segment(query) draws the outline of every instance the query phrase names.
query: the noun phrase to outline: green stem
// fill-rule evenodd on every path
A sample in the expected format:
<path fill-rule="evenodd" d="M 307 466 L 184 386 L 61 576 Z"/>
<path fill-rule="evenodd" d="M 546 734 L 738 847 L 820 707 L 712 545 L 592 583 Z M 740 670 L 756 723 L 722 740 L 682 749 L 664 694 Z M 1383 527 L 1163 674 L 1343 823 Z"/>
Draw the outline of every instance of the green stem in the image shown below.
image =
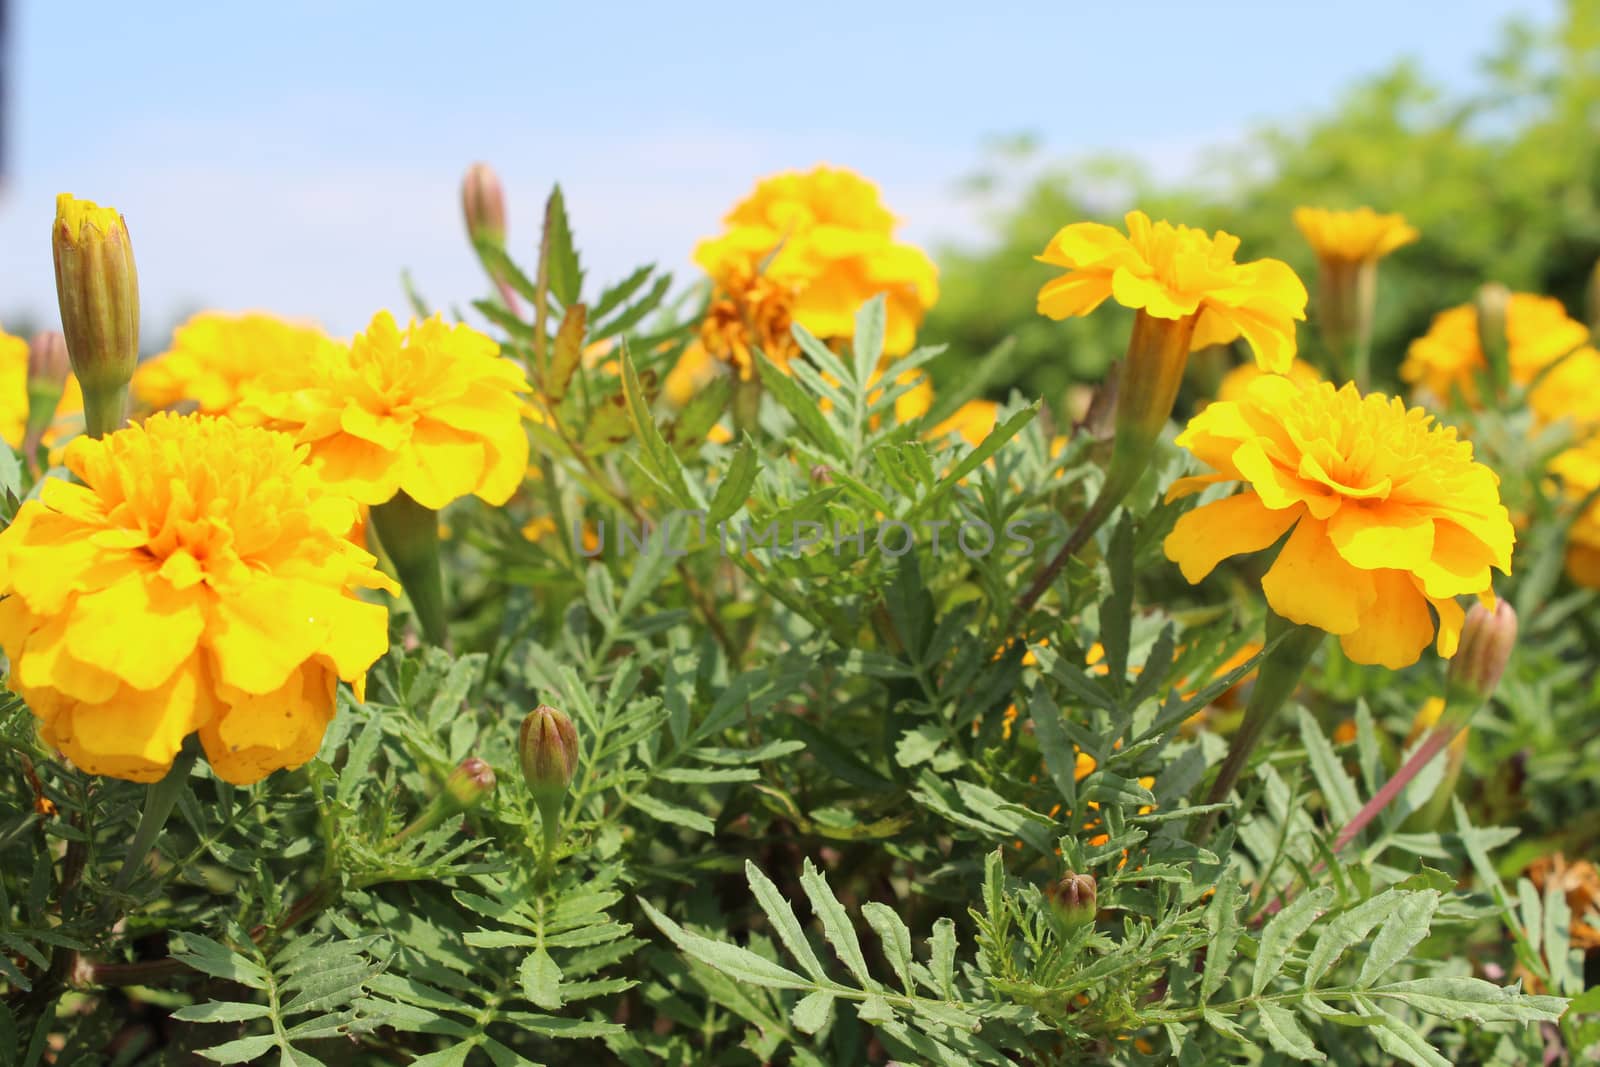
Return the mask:
<path fill-rule="evenodd" d="M 552 803 L 539 800 L 542 845 L 539 864 L 538 882 L 541 887 L 548 886 L 553 878 L 555 854 L 561 834 L 560 818 L 562 803 L 559 798 Z"/>
<path fill-rule="evenodd" d="M 86 432 L 89 437 L 98 439 L 122 427 L 126 418 L 128 390 L 126 384 L 114 389 L 102 390 L 84 389 L 83 394 Z"/>
<path fill-rule="evenodd" d="M 419 504 L 401 490 L 390 500 L 371 509 L 373 527 L 382 545 L 394 564 L 399 579 L 409 598 L 425 638 L 433 645 L 444 647 L 448 639 L 446 603 L 443 588 L 439 549 L 437 513 Z"/>
<path fill-rule="evenodd" d="M 1226 802 L 1266 729 L 1292 694 L 1323 637 L 1323 631 L 1314 627 L 1295 624 L 1269 611 L 1266 624 L 1266 641 L 1271 650 L 1263 660 L 1242 721 L 1230 742 L 1230 749 L 1203 803 L 1217 804 Z M 1195 831 L 1195 842 L 1202 845 L 1209 837 L 1218 813 L 1214 810 L 1202 818 Z"/>

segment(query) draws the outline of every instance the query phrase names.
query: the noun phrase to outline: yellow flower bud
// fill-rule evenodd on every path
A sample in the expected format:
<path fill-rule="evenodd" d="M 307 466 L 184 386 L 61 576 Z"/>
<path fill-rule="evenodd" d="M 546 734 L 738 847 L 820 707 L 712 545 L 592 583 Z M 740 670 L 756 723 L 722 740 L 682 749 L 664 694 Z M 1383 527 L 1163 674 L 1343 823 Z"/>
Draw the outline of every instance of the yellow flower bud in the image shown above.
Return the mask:
<path fill-rule="evenodd" d="M 96 438 L 120 426 L 125 413 L 127 389 L 138 359 L 139 313 L 138 281 L 130 239 L 124 219 L 117 211 L 61 193 L 52 230 L 52 243 L 61 320 L 71 363 L 85 395 L 86 420 L 89 433 Z"/>
<path fill-rule="evenodd" d="M 65 340 L 60 332 L 42 331 L 35 335 L 29 345 L 26 380 L 28 412 L 22 452 L 31 459 L 54 418 L 64 392 L 71 369 Z"/>
<path fill-rule="evenodd" d="M 462 181 L 462 199 L 464 216 L 469 236 L 473 241 L 488 240 L 498 245 L 504 243 L 506 228 L 506 206 L 503 188 L 497 173 L 487 163 L 477 162 L 469 167 Z"/>

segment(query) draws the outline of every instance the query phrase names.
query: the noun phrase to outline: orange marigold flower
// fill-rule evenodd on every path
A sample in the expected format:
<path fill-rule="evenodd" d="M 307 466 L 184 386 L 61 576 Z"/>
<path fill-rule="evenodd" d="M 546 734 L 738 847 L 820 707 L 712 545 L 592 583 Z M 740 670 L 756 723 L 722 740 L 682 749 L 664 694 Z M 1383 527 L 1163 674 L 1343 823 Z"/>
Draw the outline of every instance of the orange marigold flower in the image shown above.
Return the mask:
<path fill-rule="evenodd" d="M 149 783 L 165 774 L 187 735 L 197 732 L 216 774 L 241 785 L 312 759 L 335 709 L 335 686 L 341 678 L 361 690 L 365 671 L 387 648 L 387 611 L 356 598 L 357 587 L 393 588 L 368 555 L 345 538 L 357 516 L 354 502 L 327 492 L 289 436 L 209 417 L 162 414 L 99 440 L 79 436 L 66 448 L 66 464 L 83 484 L 47 479 L 39 499 L 26 502 L 0 538 L 0 641 L 11 664 L 9 683 L 42 722 L 42 736 L 87 772 Z"/>
<path fill-rule="evenodd" d="M 401 330 L 388 312 L 380 312 L 350 346 L 320 346 L 307 361 L 275 372 L 243 405 L 249 416 L 294 434 L 297 441 L 309 445 L 311 466 L 334 489 L 372 506 L 384 503 L 402 491 L 425 508 L 437 511 L 461 496 L 476 495 L 494 506 L 505 503 L 519 486 L 528 463 L 529 447 L 518 394 L 530 389 L 518 365 L 501 357 L 495 341 L 465 325 L 448 325 L 438 315 Z"/>
<path fill-rule="evenodd" d="M 1056 320 L 1090 313 L 1107 299 L 1192 332 L 1180 354 L 1244 337 L 1264 369 L 1286 372 L 1296 352 L 1295 321 L 1305 319 L 1306 289 L 1289 265 L 1271 258 L 1241 264 L 1234 262 L 1240 239 L 1221 230 L 1214 236 L 1196 228 L 1152 220 L 1140 210 L 1126 214 L 1127 236 L 1107 225 L 1085 222 L 1066 226 L 1058 232 L 1037 260 L 1068 269 L 1066 274 L 1044 285 L 1038 295 L 1038 312 Z"/>
<path fill-rule="evenodd" d="M 876 185 L 850 170 L 819 166 L 808 172 L 790 171 L 766 178 L 724 218 L 725 233 L 697 244 L 693 259 L 723 288 L 731 277 L 761 276 L 793 292 L 792 319 L 823 340 L 853 335 L 855 316 L 861 305 L 881 292 L 886 298 L 885 354 L 902 355 L 914 346 L 916 328 L 938 297 L 937 268 L 920 248 L 894 240 L 895 218 L 882 204 Z"/>
<path fill-rule="evenodd" d="M 735 369 L 741 380 L 750 380 L 756 375 L 753 350 L 757 349 L 779 367 L 783 367 L 800 351 L 790 331 L 799 284 L 784 282 L 739 265 L 731 268 L 720 280 L 700 327 L 696 343 L 706 355 Z"/>
<path fill-rule="evenodd" d="M 196 314 L 175 330 L 169 349 L 139 365 L 131 383 L 136 397 L 150 408 L 163 409 L 190 402 L 201 414 L 226 414 L 237 419 L 252 417 L 240 405 L 247 395 L 260 388 L 264 375 L 315 361 L 320 350 L 338 345 L 319 329 L 258 312 L 236 314 L 208 311 Z"/>
<path fill-rule="evenodd" d="M 1401 401 L 1324 383 L 1304 390 L 1281 377 L 1264 377 L 1251 384 L 1243 401 L 1214 403 L 1193 418 L 1177 441 L 1215 472 L 1178 480 L 1168 492 L 1168 500 L 1217 482 L 1242 481 L 1246 491 L 1199 507 L 1181 517 L 1163 547 L 1191 582 L 1199 582 L 1225 557 L 1264 549 L 1290 535 L 1262 584 L 1269 605 L 1284 619 L 1335 633 L 1350 659 L 1397 668 L 1415 662 L 1436 631 L 1428 606 L 1438 614 L 1438 649 L 1444 657 L 1454 653 L 1465 614 L 1454 598 L 1467 593 L 1491 599 L 1490 567 L 1509 573 L 1514 533 L 1494 472 L 1474 460 L 1471 446 L 1419 408 L 1407 410 Z"/>
<path fill-rule="evenodd" d="M 1477 307 L 1468 303 L 1436 314 L 1426 335 L 1412 342 L 1400 370 L 1401 378 L 1441 402 L 1449 400 L 1456 391 L 1470 408 L 1482 406 L 1478 378 L 1489 366 L 1480 338 Z M 1507 306 L 1505 326 L 1510 381 L 1527 386 L 1545 368 L 1586 343 L 1588 328 L 1569 317 L 1559 300 L 1531 293 L 1512 293 Z"/>
<path fill-rule="evenodd" d="M 14 449 L 22 447 L 29 413 L 28 376 L 29 345 L 27 341 L 0 330 L 0 439 Z M 81 428 L 83 407 L 82 392 L 75 376 L 69 376 L 57 407 L 55 420 L 50 431 L 45 434 L 44 443 L 49 446 L 67 435 L 75 424 Z"/>

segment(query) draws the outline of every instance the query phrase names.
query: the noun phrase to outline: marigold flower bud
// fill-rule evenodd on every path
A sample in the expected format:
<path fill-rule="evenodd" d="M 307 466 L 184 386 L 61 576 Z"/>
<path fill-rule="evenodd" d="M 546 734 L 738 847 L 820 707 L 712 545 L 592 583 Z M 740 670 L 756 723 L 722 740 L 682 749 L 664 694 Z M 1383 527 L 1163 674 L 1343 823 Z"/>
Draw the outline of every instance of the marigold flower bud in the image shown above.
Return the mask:
<path fill-rule="evenodd" d="M 1487 282 L 1479 288 L 1475 301 L 1479 342 L 1497 392 L 1503 390 L 1511 381 L 1507 320 L 1512 294 L 1506 286 L 1498 282 Z"/>
<path fill-rule="evenodd" d="M 1496 689 L 1516 642 L 1518 623 L 1516 613 L 1507 600 L 1497 599 L 1492 610 L 1479 603 L 1474 604 L 1466 616 L 1457 653 L 1450 659 L 1447 683 L 1452 705 L 1459 700 L 1471 702 L 1473 708 L 1489 700 Z"/>
<path fill-rule="evenodd" d="M 54 331 L 41 331 L 34 336 L 29 346 L 26 382 L 28 410 L 23 450 L 27 456 L 33 455 L 55 415 L 64 392 L 71 369 L 65 340 L 61 333 Z"/>
<path fill-rule="evenodd" d="M 479 757 L 468 757 L 452 771 L 445 783 L 445 792 L 457 810 L 465 810 L 475 807 L 491 795 L 496 787 L 496 774 L 490 765 Z"/>
<path fill-rule="evenodd" d="M 564 796 L 576 772 L 578 756 L 578 743 L 576 731 L 571 719 L 562 712 L 547 705 L 541 705 L 526 717 L 520 731 L 519 757 L 524 777 L 530 791 L 542 807 L 551 802 L 559 803 Z"/>
<path fill-rule="evenodd" d="M 464 216 L 469 236 L 474 241 L 485 240 L 503 245 L 506 228 L 506 207 L 503 187 L 497 174 L 487 163 L 477 162 L 469 167 L 462 181 L 462 199 Z"/>
<path fill-rule="evenodd" d="M 52 243 L 61 320 L 71 363 L 85 395 L 86 422 L 90 435 L 97 437 L 119 426 L 123 418 L 128 386 L 138 360 L 139 316 L 138 280 L 126 222 L 117 211 L 61 193 L 52 230 Z"/>
<path fill-rule="evenodd" d="M 1046 890 L 1046 896 L 1065 922 L 1072 925 L 1092 921 L 1097 913 L 1097 881 L 1092 875 L 1084 873 L 1070 873 Z"/>

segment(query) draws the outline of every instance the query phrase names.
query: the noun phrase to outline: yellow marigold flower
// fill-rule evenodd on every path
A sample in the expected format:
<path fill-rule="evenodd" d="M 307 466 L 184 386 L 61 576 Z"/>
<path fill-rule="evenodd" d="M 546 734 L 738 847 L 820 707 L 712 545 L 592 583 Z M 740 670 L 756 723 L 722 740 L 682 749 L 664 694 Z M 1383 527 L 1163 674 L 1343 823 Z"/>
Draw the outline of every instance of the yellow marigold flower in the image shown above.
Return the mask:
<path fill-rule="evenodd" d="M 996 425 L 999 405 L 992 400 L 974 399 L 963 404 L 948 418 L 939 423 L 929 434 L 929 438 L 941 438 L 951 433 L 957 434 L 968 444 L 976 447 L 991 433 Z"/>
<path fill-rule="evenodd" d="M 663 385 L 663 395 L 674 408 L 683 408 L 706 386 L 715 378 L 717 363 L 703 344 L 697 340 L 687 345 L 670 371 L 666 375 Z"/>
<path fill-rule="evenodd" d="M 368 555 L 345 538 L 357 516 L 352 501 L 328 493 L 289 436 L 209 417 L 162 414 L 98 440 L 79 436 L 67 447 L 66 464 L 83 484 L 47 479 L 40 498 L 26 502 L 0 540 L 0 644 L 12 664 L 9 683 L 42 722 L 42 737 L 87 772 L 149 783 L 164 775 L 187 735 L 197 732 L 217 775 L 236 784 L 249 784 L 280 768 L 298 766 L 313 757 L 335 709 L 336 681 L 344 679 L 361 691 L 365 671 L 387 648 L 386 610 L 356 598 L 357 587 L 393 588 Z"/>
<path fill-rule="evenodd" d="M 1284 619 L 1339 635 L 1350 659 L 1397 668 L 1414 663 L 1435 632 L 1428 605 L 1438 614 L 1438 649 L 1444 657 L 1455 653 L 1464 613 L 1454 598 L 1465 593 L 1491 598 L 1490 567 L 1509 573 L 1514 532 L 1493 472 L 1473 459 L 1472 447 L 1419 408 L 1409 410 L 1398 400 L 1323 383 L 1303 390 L 1283 377 L 1264 377 L 1251 384 L 1243 401 L 1214 403 L 1193 418 L 1177 441 L 1216 472 L 1178 480 L 1167 493 L 1170 499 L 1217 482 L 1243 481 L 1247 491 L 1197 508 L 1181 517 L 1163 547 L 1191 582 L 1199 582 L 1225 557 L 1264 549 L 1290 535 L 1262 584 L 1270 608 Z"/>
<path fill-rule="evenodd" d="M 519 486 L 528 463 L 529 448 L 518 395 L 530 389 L 518 365 L 501 357 L 495 341 L 464 325 L 447 325 L 438 315 L 400 330 L 389 312 L 380 312 L 350 346 L 320 346 L 305 362 L 284 368 L 243 404 L 248 415 L 295 434 L 296 440 L 310 446 L 310 465 L 335 490 L 371 505 L 384 503 L 402 491 L 425 508 L 437 511 L 461 496 L 476 495 L 494 506 L 505 503 Z"/>
<path fill-rule="evenodd" d="M 937 269 L 922 249 L 894 240 L 895 217 L 882 205 L 877 186 L 849 170 L 819 166 L 808 172 L 790 171 L 763 179 L 724 219 L 725 233 L 697 244 L 693 259 L 721 286 L 731 277 L 760 275 L 794 291 L 793 320 L 822 339 L 851 337 L 856 313 L 867 300 L 882 293 L 886 300 L 885 355 L 901 355 L 913 348 L 916 329 L 938 296 Z"/>
<path fill-rule="evenodd" d="M 1217 399 L 1224 401 L 1238 401 L 1243 397 L 1250 383 L 1264 375 L 1272 373 L 1264 370 L 1257 363 L 1251 362 L 1232 368 L 1219 383 Z M 1322 380 L 1317 370 L 1304 360 L 1294 359 L 1283 376 L 1302 386 L 1311 386 Z"/>
<path fill-rule="evenodd" d="M 1589 588 L 1600 588 L 1600 501 L 1595 501 L 1580 514 L 1569 528 L 1565 563 L 1568 574 L 1574 582 Z M 1581 445 L 1565 451 L 1551 461 L 1550 471 L 1561 478 L 1569 498 L 1580 501 L 1600 487 L 1600 437 L 1591 437 Z"/>
<path fill-rule="evenodd" d="M 176 329 L 169 349 L 138 366 L 131 383 L 136 397 L 150 408 L 163 409 L 190 401 L 201 414 L 227 414 L 236 419 L 260 415 L 241 408 L 242 401 L 261 386 L 262 378 L 286 368 L 312 363 L 323 348 L 337 345 L 320 330 L 263 313 L 233 314 L 211 311 L 198 313 Z"/>
<path fill-rule="evenodd" d="M 790 330 L 799 284 L 794 282 L 785 282 L 740 265 L 732 268 L 722 277 L 700 326 L 697 344 L 706 356 L 735 368 L 741 380 L 749 381 L 756 376 L 753 349 L 758 349 L 777 366 L 784 367 L 800 351 Z"/>
<path fill-rule="evenodd" d="M 29 346 L 26 341 L 0 330 L 0 440 L 15 449 L 22 446 L 28 420 L 29 402 L 27 381 Z M 70 427 L 82 422 L 83 400 L 82 393 L 75 376 L 69 376 L 57 407 L 55 423 L 44 439 L 45 445 L 51 445 L 70 432 Z"/>
<path fill-rule="evenodd" d="M 1370 262 L 1381 259 L 1397 249 L 1418 239 L 1419 233 L 1398 213 L 1381 214 L 1364 206 L 1355 210 L 1339 211 L 1309 207 L 1298 207 L 1293 214 L 1294 223 L 1321 261 Z"/>
<path fill-rule="evenodd" d="M 1228 343 L 1243 335 L 1264 369 L 1287 372 L 1296 350 L 1295 321 L 1305 319 L 1306 289 L 1290 267 L 1279 260 L 1265 259 L 1242 264 L 1234 262 L 1240 239 L 1220 230 L 1214 237 L 1202 230 L 1161 221 L 1153 223 L 1141 210 L 1126 214 L 1127 236 L 1107 225 L 1087 222 L 1068 225 L 1058 232 L 1037 260 L 1068 269 L 1066 274 L 1043 285 L 1038 295 L 1038 312 L 1056 320 L 1090 313 L 1108 298 L 1171 325 L 1168 329 L 1189 334 L 1177 355 L 1210 345 Z"/>
<path fill-rule="evenodd" d="M 1546 425 L 1569 419 L 1579 434 L 1586 435 L 1600 428 L 1600 351 L 1586 345 L 1562 359 L 1541 376 L 1528 393 L 1528 403 L 1539 422 Z"/>
<path fill-rule="evenodd" d="M 1412 342 L 1399 372 L 1402 379 L 1440 401 L 1448 401 L 1457 391 L 1469 407 L 1478 408 L 1482 401 L 1477 377 L 1488 369 L 1488 361 L 1480 341 L 1477 308 L 1469 303 L 1436 314 L 1426 335 Z M 1569 317 L 1559 300 L 1530 293 L 1512 293 L 1506 312 L 1507 352 L 1511 382 L 1526 386 L 1545 368 L 1588 341 L 1588 328 Z"/>

